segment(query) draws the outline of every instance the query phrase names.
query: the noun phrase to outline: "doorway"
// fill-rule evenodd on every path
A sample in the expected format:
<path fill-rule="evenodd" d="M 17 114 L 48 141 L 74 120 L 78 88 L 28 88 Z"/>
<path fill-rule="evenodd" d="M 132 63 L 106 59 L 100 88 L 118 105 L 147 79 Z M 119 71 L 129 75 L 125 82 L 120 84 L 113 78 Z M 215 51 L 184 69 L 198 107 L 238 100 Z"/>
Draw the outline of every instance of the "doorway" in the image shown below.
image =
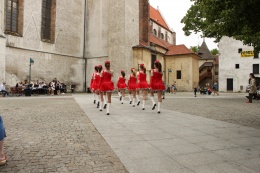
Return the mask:
<path fill-rule="evenodd" d="M 233 78 L 228 78 L 227 81 L 227 91 L 233 91 Z"/>

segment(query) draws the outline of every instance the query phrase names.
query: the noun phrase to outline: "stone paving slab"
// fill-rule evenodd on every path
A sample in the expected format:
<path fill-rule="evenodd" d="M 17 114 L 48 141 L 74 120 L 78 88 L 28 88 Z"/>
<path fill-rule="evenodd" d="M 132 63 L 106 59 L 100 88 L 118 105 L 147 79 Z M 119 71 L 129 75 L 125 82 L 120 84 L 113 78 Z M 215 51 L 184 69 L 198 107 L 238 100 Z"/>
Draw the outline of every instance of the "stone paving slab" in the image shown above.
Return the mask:
<path fill-rule="evenodd" d="M 254 173 L 260 172 L 259 164 L 260 162 L 260 147 L 259 143 L 260 137 L 260 130 L 253 128 L 193 115 L 182 112 L 174 111 L 172 107 L 167 108 L 167 103 L 162 110 L 161 114 L 157 114 L 156 111 L 152 111 L 150 106 L 146 105 L 146 110 L 142 111 L 140 106 L 134 108 L 126 101 L 125 105 L 120 104 L 118 97 L 114 96 L 112 100 L 111 115 L 107 116 L 104 111 L 100 112 L 93 103 L 92 96 L 79 94 L 73 96 L 89 118 L 114 151 L 125 166 L 128 171 L 134 173 L 138 172 L 143 173 L 147 172 L 151 173 L 160 172 L 164 173 L 179 172 L 215 172 L 220 173 L 224 172 L 233 173 L 243 173 L 247 172 Z M 228 100 L 232 102 L 233 96 Z M 191 102 L 186 97 L 186 102 Z M 219 99 L 227 99 L 225 97 Z M 163 104 L 168 101 L 166 99 Z"/>
<path fill-rule="evenodd" d="M 55 172 L 102 173 L 123 173 L 128 172 L 115 154 L 79 106 L 71 96 L 52 96 L 48 97 L 26 97 L 0 98 L 0 113 L 4 120 L 7 134 L 7 138 L 5 139 L 4 148 L 8 156 L 8 164 L 0 167 L 0 172 L 6 172 L 11 173 L 15 172 L 28 173 L 33 172 L 37 173 L 42 172 Z"/>

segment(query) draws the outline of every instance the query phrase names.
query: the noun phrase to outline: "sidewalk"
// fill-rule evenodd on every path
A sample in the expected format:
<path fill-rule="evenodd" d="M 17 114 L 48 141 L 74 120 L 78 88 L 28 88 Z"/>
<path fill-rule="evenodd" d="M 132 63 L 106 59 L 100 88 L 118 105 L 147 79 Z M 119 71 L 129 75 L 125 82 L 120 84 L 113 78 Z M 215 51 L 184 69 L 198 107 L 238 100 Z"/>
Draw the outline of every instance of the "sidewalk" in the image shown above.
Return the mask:
<path fill-rule="evenodd" d="M 223 173 L 256 173 L 260 172 L 260 130 L 258 129 L 237 125 L 178 112 L 172 110 L 162 109 L 161 114 L 157 114 L 156 111 L 151 111 L 151 106 L 147 106 L 145 111 L 141 111 L 141 106 L 133 108 L 127 101 L 123 106 L 118 100 L 118 96 L 112 99 L 111 113 L 110 117 L 105 115 L 105 111 L 101 112 L 97 109 L 93 103 L 93 95 L 77 94 L 73 96 L 94 125 L 117 155 L 129 172 L 136 173 L 173 173 L 177 172 L 184 173 L 193 173 L 191 172 L 206 173 L 216 172 Z"/>

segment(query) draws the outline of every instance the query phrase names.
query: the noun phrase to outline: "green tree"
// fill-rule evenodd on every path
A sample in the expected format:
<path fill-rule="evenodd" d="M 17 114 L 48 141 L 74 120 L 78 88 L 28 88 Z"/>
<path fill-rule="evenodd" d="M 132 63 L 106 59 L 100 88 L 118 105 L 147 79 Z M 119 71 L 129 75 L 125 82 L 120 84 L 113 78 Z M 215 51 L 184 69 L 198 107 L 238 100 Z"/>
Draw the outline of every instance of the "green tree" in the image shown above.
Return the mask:
<path fill-rule="evenodd" d="M 214 56 L 215 55 L 219 54 L 219 53 L 218 49 L 214 48 L 216 49 L 212 49 L 211 52 Z"/>
<path fill-rule="evenodd" d="M 194 52 L 195 53 L 197 53 L 199 48 L 198 46 L 190 46 L 190 50 Z"/>
<path fill-rule="evenodd" d="M 194 2 L 194 3 L 187 12 L 186 16 L 180 21 L 185 24 L 183 30 L 187 36 L 194 32 L 203 32 L 204 37 L 215 38 L 217 43 L 223 36 L 233 37 L 238 40 L 241 40 L 245 44 L 254 46 L 256 50 L 260 50 L 260 5 L 259 0 L 202 0 L 190 0 Z"/>

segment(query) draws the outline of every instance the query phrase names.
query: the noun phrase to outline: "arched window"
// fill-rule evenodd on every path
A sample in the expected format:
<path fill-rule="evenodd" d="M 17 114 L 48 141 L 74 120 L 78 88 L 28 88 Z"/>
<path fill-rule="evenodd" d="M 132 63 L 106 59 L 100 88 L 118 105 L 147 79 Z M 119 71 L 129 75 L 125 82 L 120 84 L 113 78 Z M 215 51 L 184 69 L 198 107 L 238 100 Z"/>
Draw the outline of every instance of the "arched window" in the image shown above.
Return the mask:
<path fill-rule="evenodd" d="M 161 33 L 161 39 L 164 39 L 164 35 L 165 34 Z"/>
<path fill-rule="evenodd" d="M 157 35 L 157 30 L 155 29 L 154 28 L 153 33 L 156 37 Z"/>

